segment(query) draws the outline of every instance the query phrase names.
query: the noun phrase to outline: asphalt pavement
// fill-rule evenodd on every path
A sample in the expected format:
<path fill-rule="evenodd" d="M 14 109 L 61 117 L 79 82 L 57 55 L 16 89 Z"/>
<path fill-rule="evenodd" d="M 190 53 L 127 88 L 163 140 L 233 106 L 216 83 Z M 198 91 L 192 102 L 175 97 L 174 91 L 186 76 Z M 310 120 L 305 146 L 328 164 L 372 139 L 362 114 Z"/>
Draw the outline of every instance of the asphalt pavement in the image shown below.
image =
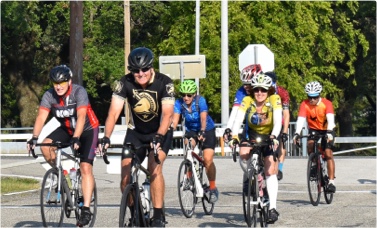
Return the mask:
<path fill-rule="evenodd" d="M 376 227 L 376 157 L 336 157 L 336 183 L 337 191 L 331 204 L 326 204 L 322 195 L 319 206 L 312 206 L 309 200 L 306 183 L 306 158 L 294 158 L 288 157 L 284 164 L 284 178 L 279 183 L 279 188 L 277 208 L 280 214 L 279 220 L 270 227 Z M 242 187 L 242 173 L 238 163 L 234 163 L 231 157 L 215 157 L 215 163 L 217 170 L 217 186 L 220 192 L 219 198 L 212 215 L 205 215 L 201 203 L 197 203 L 195 213 L 192 218 L 185 218 L 180 209 L 177 193 L 177 173 L 182 157 L 168 157 L 164 165 L 164 173 L 166 186 L 165 197 L 167 227 L 246 227 L 243 216 L 241 191 Z M 94 170 L 98 193 L 98 209 L 95 227 L 116 227 L 118 223 L 119 206 L 121 195 L 119 188 L 120 174 L 107 174 L 108 169 L 100 157 L 94 164 Z M 7 195 L 1 195 L 1 227 L 42 227 L 39 203 L 39 190 Z M 39 161 L 32 158 L 23 156 L 17 157 L 1 156 L 1 176 L 24 176 L 31 177 L 41 180 L 45 172 Z M 74 218 L 65 218 L 63 226 L 68 227 L 74 227 Z M 111 162 L 110 166 L 119 166 L 119 163 Z"/>

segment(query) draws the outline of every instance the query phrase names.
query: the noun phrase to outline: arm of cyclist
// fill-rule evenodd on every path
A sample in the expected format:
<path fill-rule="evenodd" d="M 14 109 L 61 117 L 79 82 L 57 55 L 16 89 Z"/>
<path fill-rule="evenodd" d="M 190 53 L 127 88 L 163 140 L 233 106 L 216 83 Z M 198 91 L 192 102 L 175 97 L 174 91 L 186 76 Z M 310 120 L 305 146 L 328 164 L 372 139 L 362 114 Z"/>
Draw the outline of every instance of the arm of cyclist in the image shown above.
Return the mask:
<path fill-rule="evenodd" d="M 98 146 L 99 151 L 102 152 L 103 149 L 102 146 L 106 149 L 110 146 L 110 138 L 115 126 L 116 122 L 118 119 L 123 109 L 124 105 L 125 102 L 123 98 L 122 98 L 117 95 L 113 95 L 112 98 L 107 118 L 105 124 L 105 126 L 104 137 L 100 140 L 100 144 Z"/>
<path fill-rule="evenodd" d="M 276 151 L 278 146 L 279 146 L 279 141 L 277 140 L 277 136 L 280 134 L 282 126 L 282 110 L 280 109 L 274 109 L 273 112 L 273 128 L 270 137 L 273 143 L 273 150 Z"/>
<path fill-rule="evenodd" d="M 174 109 L 174 102 L 172 103 L 162 103 L 162 116 L 160 125 L 156 134 L 156 140 L 157 138 L 156 145 L 155 145 L 157 150 L 159 149 L 162 144 L 163 140 L 163 138 L 166 134 L 171 124 L 171 121 L 173 117 Z"/>
<path fill-rule="evenodd" d="M 285 143 L 288 139 L 288 129 L 289 125 L 290 117 L 289 109 L 284 109 L 283 107 L 283 124 L 282 128 L 283 126 L 282 137 L 282 142 Z"/>
<path fill-rule="evenodd" d="M 227 124 L 226 129 L 230 129 L 231 130 L 233 128 L 234 122 L 238 112 L 239 106 L 240 105 L 234 105 L 232 108 L 232 110 Z M 228 143 L 230 139 L 230 138 L 227 137 L 229 136 L 224 134 L 223 137 L 225 142 Z"/>
<path fill-rule="evenodd" d="M 200 141 L 204 141 L 205 139 L 205 134 L 207 118 L 208 113 L 205 111 L 204 111 L 200 113 L 200 119 L 201 125 L 200 123 L 201 128 L 200 132 L 198 134 L 198 140 Z"/>
<path fill-rule="evenodd" d="M 178 113 L 174 113 L 173 115 L 172 122 L 171 127 L 172 125 L 173 130 L 176 130 L 179 120 L 181 116 L 182 115 Z"/>
<path fill-rule="evenodd" d="M 42 130 L 44 124 L 49 114 L 49 110 L 41 108 L 40 107 L 38 113 L 33 129 L 33 135 L 31 139 L 27 141 L 27 150 L 30 151 L 30 150 L 35 148 L 35 146 L 37 143 L 38 138 Z"/>
<path fill-rule="evenodd" d="M 293 137 L 293 141 L 295 145 L 298 141 L 298 136 L 299 136 L 302 129 L 304 125 L 306 118 L 304 117 L 299 116 L 296 123 L 296 131 Z"/>
<path fill-rule="evenodd" d="M 333 141 L 334 139 L 334 135 L 333 130 L 335 126 L 335 121 L 334 114 L 332 113 L 327 113 L 326 116 L 328 124 L 327 127 L 327 142 Z"/>
<path fill-rule="evenodd" d="M 87 111 L 86 105 L 85 107 L 81 107 L 77 109 L 77 120 L 75 130 L 72 138 L 71 139 L 71 146 L 72 146 L 74 150 L 78 150 L 81 145 L 79 139 L 83 131 L 86 117 Z"/>
<path fill-rule="evenodd" d="M 233 131 L 232 140 L 231 139 L 228 144 L 232 149 L 235 145 L 235 144 L 239 143 L 238 133 L 240 129 L 242 124 L 245 117 L 245 111 L 241 109 L 239 109 L 237 113 L 236 117 L 234 121 L 233 128 L 231 130 L 232 133 Z"/>

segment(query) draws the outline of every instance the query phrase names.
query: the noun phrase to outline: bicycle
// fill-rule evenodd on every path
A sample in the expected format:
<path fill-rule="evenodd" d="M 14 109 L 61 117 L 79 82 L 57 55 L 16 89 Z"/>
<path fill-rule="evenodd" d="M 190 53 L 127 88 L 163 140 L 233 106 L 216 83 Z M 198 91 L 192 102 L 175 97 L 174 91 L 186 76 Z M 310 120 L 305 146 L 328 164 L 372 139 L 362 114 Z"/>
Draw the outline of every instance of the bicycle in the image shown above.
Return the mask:
<path fill-rule="evenodd" d="M 202 143 L 200 140 L 198 146 L 199 150 L 198 154 L 194 152 L 194 148 L 192 146 L 192 140 L 196 140 L 194 138 L 190 138 L 186 147 L 184 151 L 184 159 L 181 163 L 179 167 L 178 180 L 178 196 L 181 209 L 186 218 L 191 218 L 195 210 L 196 205 L 201 197 L 201 199 L 203 208 L 206 215 L 211 215 L 213 212 L 215 203 L 210 203 L 209 198 L 209 182 L 204 164 L 202 145 Z"/>
<path fill-rule="evenodd" d="M 298 138 L 308 138 L 308 140 L 314 140 L 314 151 L 309 155 L 307 169 L 307 179 L 308 189 L 310 201 L 313 206 L 317 206 L 319 204 L 321 193 L 321 189 L 323 188 L 324 197 L 327 204 L 331 204 L 333 197 L 333 192 L 327 191 L 327 187 L 329 182 L 327 167 L 327 161 L 325 157 L 324 152 L 325 148 L 323 148 L 324 145 L 321 146 L 321 140 L 327 140 L 327 134 L 320 134 L 313 131 L 311 134 L 306 135 L 302 136 L 298 136 Z"/>
<path fill-rule="evenodd" d="M 247 172 L 248 180 L 248 187 L 247 193 L 243 193 L 243 208 L 244 218 L 249 228 L 254 225 L 256 228 L 258 221 L 261 227 L 267 227 L 268 225 L 267 218 L 268 220 L 269 201 L 268 192 L 266 188 L 266 179 L 264 171 L 263 148 L 267 147 L 272 145 L 270 139 L 262 141 L 259 137 L 254 140 L 245 144 L 240 144 L 237 140 L 233 147 L 232 152 L 233 161 L 236 162 L 237 151 L 236 150 L 238 144 L 238 147 L 252 147 L 250 153 L 252 154 L 251 161 L 248 165 Z M 276 155 L 274 151 L 274 159 L 276 162 Z"/>
<path fill-rule="evenodd" d="M 124 145 L 112 145 L 108 148 L 122 148 L 122 153 L 131 153 L 132 157 L 131 164 L 130 182 L 123 191 L 122 196 L 120 207 L 119 220 L 119 227 L 149 227 L 151 220 L 151 216 L 153 208 L 151 199 L 150 188 L 149 190 L 150 182 L 150 174 L 149 170 L 142 166 L 142 163 L 136 153 L 137 150 L 141 148 L 146 148 L 146 157 L 147 159 L 150 151 L 150 144 L 144 144 L 137 148 L 131 143 L 127 143 Z M 156 143 L 157 142 L 153 141 L 154 156 L 156 163 L 160 164 L 161 163 L 158 157 L 158 153 L 155 148 Z M 146 176 L 145 182 L 141 185 L 139 185 L 139 180 L 140 171 L 142 171 Z M 104 156 L 108 150 L 103 149 Z M 163 221 L 167 223 L 164 216 Z"/>
<path fill-rule="evenodd" d="M 82 178 L 80 170 L 80 159 L 77 155 L 75 150 L 73 150 L 73 156 L 63 151 L 63 149 L 72 145 L 69 143 L 64 143 L 57 141 L 50 143 L 39 143 L 35 146 L 45 146 L 56 147 L 56 155 L 55 166 L 48 170 L 44 175 L 41 187 L 40 198 L 41 211 L 43 226 L 47 227 L 49 226 L 56 227 L 60 227 L 63 221 L 64 215 L 69 219 L 73 210 L 74 211 L 77 225 L 80 218 L 82 208 L 84 201 L 82 189 Z M 76 178 L 72 180 L 72 187 L 70 188 L 66 178 L 63 178 L 64 176 L 62 164 L 63 157 L 74 162 L 74 167 L 76 170 Z M 92 218 L 88 226 L 90 227 L 94 226 L 97 210 L 97 191 L 95 183 L 90 204 L 90 210 L 92 214 Z M 33 149 L 31 151 L 34 158 L 38 158 Z"/>

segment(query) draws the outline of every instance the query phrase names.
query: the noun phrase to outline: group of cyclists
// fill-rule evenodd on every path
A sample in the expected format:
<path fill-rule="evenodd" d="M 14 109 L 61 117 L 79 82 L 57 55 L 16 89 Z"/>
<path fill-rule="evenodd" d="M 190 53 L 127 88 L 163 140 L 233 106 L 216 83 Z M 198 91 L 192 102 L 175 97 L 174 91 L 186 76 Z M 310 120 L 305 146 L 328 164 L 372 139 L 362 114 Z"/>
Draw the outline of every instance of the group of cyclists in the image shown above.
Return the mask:
<path fill-rule="evenodd" d="M 179 98 L 177 99 L 172 79 L 153 68 L 154 56 L 150 48 L 140 47 L 131 51 L 128 57 L 128 74 L 124 75 L 115 85 L 110 106 L 105 124 L 104 137 L 98 141 L 99 122 L 91 107 L 86 90 L 81 86 L 72 83 L 72 71 L 65 65 L 56 66 L 50 72 L 49 77 L 53 85 L 43 96 L 34 126 L 32 139 L 27 142 L 28 150 L 34 148 L 46 120 L 50 113 L 62 124 L 44 139 L 43 143 L 48 143 L 53 141 L 70 142 L 73 148 L 77 150 L 80 157 L 80 165 L 83 181 L 84 206 L 77 226 L 83 226 L 89 224 L 92 215 L 89 209 L 91 195 L 94 187 L 93 162 L 97 148 L 101 151 L 109 147 L 111 143 L 110 139 L 116 123 L 126 103 L 130 114 L 124 145 L 130 142 L 137 148 L 153 142 L 161 163 L 157 164 L 153 157 L 153 153 L 149 153 L 148 168 L 151 173 L 151 195 L 154 213 L 150 225 L 156 227 L 165 227 L 163 206 L 164 202 L 165 184 L 162 168 L 173 140 L 173 133 L 182 117 L 185 121 L 185 144 L 189 138 L 196 136 L 203 142 L 204 162 L 209 181 L 209 199 L 212 204 L 219 199 L 219 192 L 216 186 L 216 167 L 213 160 L 216 141 L 214 121 L 208 113 L 208 106 L 205 98 L 197 94 L 197 87 L 194 81 L 184 80 L 179 87 Z M 253 64 L 246 67 L 241 71 L 240 78 L 243 84 L 236 93 L 234 103 L 224 135 L 224 139 L 231 148 L 238 144 L 245 144 L 259 137 L 271 140 L 273 146 L 264 150 L 265 175 L 270 204 L 268 222 L 273 223 L 278 220 L 279 214 L 276 209 L 278 190 L 278 180 L 283 178 L 283 164 L 286 150 L 281 145 L 288 140 L 289 110 L 289 94 L 285 89 L 277 85 L 277 76 L 272 72 L 263 72 L 260 64 Z M 325 153 L 328 163 L 330 181 L 328 189 L 335 192 L 334 178 L 335 168 L 331 147 L 334 138 L 333 129 L 335 127 L 332 103 L 328 100 L 319 96 L 323 87 L 317 82 L 309 82 L 304 88 L 309 98 L 301 102 L 294 141 L 300 133 L 305 120 L 308 120 L 309 131 L 327 132 L 329 142 Z M 124 152 L 129 150 L 124 149 L 121 156 L 121 179 L 120 188 L 122 192 L 130 181 L 131 155 Z M 250 147 L 242 146 L 239 151 L 241 168 L 245 173 L 250 157 Z M 55 148 L 41 147 L 43 155 L 47 162 L 54 167 L 55 155 Z M 142 162 L 146 157 L 145 148 L 140 148 L 136 153 Z M 247 191 L 247 174 L 243 176 L 243 191 Z M 274 157 L 279 148 L 278 158 L 276 162 Z M 312 147 L 313 142 L 307 144 Z"/>

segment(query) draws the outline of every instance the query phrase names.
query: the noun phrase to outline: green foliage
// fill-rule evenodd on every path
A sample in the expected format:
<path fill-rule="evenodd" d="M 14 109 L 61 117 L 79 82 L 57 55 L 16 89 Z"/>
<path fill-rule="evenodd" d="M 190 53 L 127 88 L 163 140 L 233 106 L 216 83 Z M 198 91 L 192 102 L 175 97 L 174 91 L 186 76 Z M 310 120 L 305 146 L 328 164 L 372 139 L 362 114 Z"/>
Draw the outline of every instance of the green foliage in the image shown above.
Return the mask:
<path fill-rule="evenodd" d="M 236 90 L 241 86 L 238 67 L 238 56 L 248 44 L 265 44 L 275 55 L 275 71 L 278 76 L 278 83 L 289 91 L 291 98 L 292 121 L 296 118 L 298 106 L 305 97 L 304 87 L 309 81 L 318 80 L 324 87 L 322 95 L 332 100 L 335 108 L 338 120 L 347 120 L 341 127 L 355 124 L 351 130 L 359 134 L 363 134 L 368 126 L 375 126 L 376 50 L 376 2 L 338 1 L 334 2 L 260 1 L 232 1 L 228 3 L 229 50 L 229 99 L 231 107 Z M 2 2 L 1 14 L 2 44 L 2 125 L 16 121 L 13 125 L 20 125 L 23 121 L 22 113 L 34 111 L 24 109 L 25 104 L 20 101 L 28 95 L 33 94 L 35 105 L 49 84 L 47 78 L 48 71 L 55 65 L 69 62 L 69 2 Z M 97 115 L 103 125 L 111 97 L 110 85 L 124 74 L 124 2 L 94 1 L 84 1 L 84 30 L 83 77 L 85 86 Z M 158 67 L 158 57 L 162 55 L 183 55 L 195 53 L 195 1 L 130 1 L 131 21 L 131 49 L 140 46 L 150 47 L 156 56 L 155 67 Z M 200 81 L 200 93 L 208 100 L 211 116 L 220 123 L 221 112 L 221 59 L 221 1 L 200 1 L 200 53 L 206 56 L 207 78 Z M 20 92 L 24 90 L 30 91 L 27 95 Z M 351 135 L 348 129 L 342 130 Z M 11 94 L 21 94 L 16 97 Z"/>

